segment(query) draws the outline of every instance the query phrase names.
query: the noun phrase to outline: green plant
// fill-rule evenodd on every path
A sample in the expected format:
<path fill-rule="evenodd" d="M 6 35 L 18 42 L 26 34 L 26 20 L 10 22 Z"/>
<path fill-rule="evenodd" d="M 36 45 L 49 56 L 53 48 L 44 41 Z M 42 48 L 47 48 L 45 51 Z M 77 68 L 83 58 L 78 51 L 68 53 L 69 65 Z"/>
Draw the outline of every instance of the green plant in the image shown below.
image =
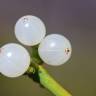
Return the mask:
<path fill-rule="evenodd" d="M 72 50 L 71 45 L 68 39 L 61 35 L 57 34 L 52 34 L 48 36 L 45 37 L 46 31 L 46 29 L 44 23 L 37 17 L 29 15 L 28 15 L 20 18 L 17 22 L 15 26 L 15 35 L 18 41 L 19 41 L 23 44 L 29 46 L 31 46 L 31 51 L 30 56 L 27 50 L 22 46 L 18 44 L 12 43 L 7 44 L 1 47 L 0 52 L 0 71 L 4 76 L 11 77 L 17 77 L 23 75 L 24 73 L 34 80 L 34 81 L 39 83 L 39 84 L 53 93 L 54 95 L 59 96 L 73 96 L 68 92 L 58 83 L 50 76 L 46 70 L 42 65 L 44 63 L 48 64 L 49 65 L 58 66 L 65 63 L 67 61 L 68 61 L 71 55 Z"/>

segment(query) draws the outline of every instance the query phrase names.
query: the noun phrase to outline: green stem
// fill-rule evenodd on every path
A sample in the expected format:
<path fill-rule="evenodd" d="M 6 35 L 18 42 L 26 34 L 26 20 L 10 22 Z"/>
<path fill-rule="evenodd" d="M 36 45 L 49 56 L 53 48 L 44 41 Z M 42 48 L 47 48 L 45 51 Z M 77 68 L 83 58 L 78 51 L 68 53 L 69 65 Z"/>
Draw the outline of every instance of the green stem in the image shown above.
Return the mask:
<path fill-rule="evenodd" d="M 39 56 L 38 51 L 38 46 L 34 46 L 33 48 L 32 46 L 31 59 L 32 57 L 31 64 L 31 65 L 28 71 L 26 72 L 29 73 L 33 73 L 33 75 L 39 76 L 39 81 L 41 82 L 38 82 L 42 85 L 56 96 L 73 96 L 71 94 L 62 87 L 59 85 L 60 84 L 56 82 L 48 73 L 40 64 L 42 64 L 42 61 Z"/>
<path fill-rule="evenodd" d="M 40 79 L 40 83 L 46 88 L 50 91 L 56 96 L 73 96 L 71 94 L 62 87 L 59 85 L 60 84 L 56 82 L 47 72 L 42 66 L 39 66 L 39 71 L 38 72 Z"/>

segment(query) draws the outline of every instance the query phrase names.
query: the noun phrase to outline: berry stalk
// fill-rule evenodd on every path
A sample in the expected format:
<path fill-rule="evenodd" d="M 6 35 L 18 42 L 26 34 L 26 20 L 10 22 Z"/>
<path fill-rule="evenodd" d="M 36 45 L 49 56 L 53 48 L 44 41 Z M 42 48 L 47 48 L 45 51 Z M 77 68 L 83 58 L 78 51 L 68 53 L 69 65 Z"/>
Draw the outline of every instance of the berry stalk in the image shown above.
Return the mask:
<path fill-rule="evenodd" d="M 46 88 L 50 91 L 56 96 L 73 96 L 67 91 L 65 91 L 67 90 L 62 87 L 61 86 L 61 85 L 54 80 L 42 66 L 39 66 L 39 71 L 38 72 L 40 79 L 40 83 Z"/>
<path fill-rule="evenodd" d="M 33 73 L 31 75 L 31 79 L 33 75 L 33 79 L 35 76 L 35 82 L 37 80 L 37 82 L 41 84 L 43 87 L 47 89 L 51 92 L 56 96 L 73 96 L 65 89 L 57 82 L 50 76 L 46 69 L 43 68 L 42 63 L 43 63 L 41 59 L 39 58 L 38 51 L 38 46 L 34 46 L 36 47 L 32 47 L 31 58 L 32 58 L 31 62 L 31 66 L 30 66 L 28 71 L 27 72 L 28 74 Z M 38 79 L 36 79 L 37 77 Z"/>

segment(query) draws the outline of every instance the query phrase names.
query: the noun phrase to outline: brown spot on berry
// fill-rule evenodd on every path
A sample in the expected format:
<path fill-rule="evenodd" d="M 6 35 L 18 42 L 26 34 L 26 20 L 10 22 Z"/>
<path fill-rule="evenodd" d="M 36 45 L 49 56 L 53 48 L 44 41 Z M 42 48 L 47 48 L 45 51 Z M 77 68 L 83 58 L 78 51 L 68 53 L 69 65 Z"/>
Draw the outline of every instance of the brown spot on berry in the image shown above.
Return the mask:
<path fill-rule="evenodd" d="M 28 21 L 28 18 L 24 18 L 24 22 Z"/>
<path fill-rule="evenodd" d="M 65 52 L 67 55 L 70 51 L 70 49 L 68 48 L 67 49 L 66 47 Z"/>

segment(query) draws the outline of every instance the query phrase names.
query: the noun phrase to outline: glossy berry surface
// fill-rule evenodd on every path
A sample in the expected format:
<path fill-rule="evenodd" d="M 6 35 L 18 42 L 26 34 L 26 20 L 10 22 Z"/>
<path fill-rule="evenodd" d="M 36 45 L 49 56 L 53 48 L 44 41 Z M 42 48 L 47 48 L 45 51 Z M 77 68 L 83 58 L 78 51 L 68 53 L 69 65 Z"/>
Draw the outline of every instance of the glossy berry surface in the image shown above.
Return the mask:
<path fill-rule="evenodd" d="M 27 15 L 22 17 L 16 22 L 15 27 L 15 35 L 18 41 L 19 41 L 23 44 L 29 46 L 33 46 L 39 44 L 43 38 L 44 38 L 46 33 L 46 29 L 44 24 L 42 20 L 39 18 L 35 16 L 29 15 Z"/>
<path fill-rule="evenodd" d="M 10 44 L 6 44 L 0 48 L 0 71 L 4 76 L 11 77 L 17 77 L 24 74 L 27 70 L 30 64 L 30 56 L 26 49 L 20 45 L 18 44 L 12 43 L 8 43 Z"/>
<path fill-rule="evenodd" d="M 71 45 L 68 39 L 62 35 L 56 34 L 53 34 L 46 36 L 44 40 L 43 39 L 39 46 L 38 51 L 41 58 L 44 62 L 50 65 L 56 66 L 61 65 L 67 62 L 71 56 L 71 54 L 72 50 Z"/>

